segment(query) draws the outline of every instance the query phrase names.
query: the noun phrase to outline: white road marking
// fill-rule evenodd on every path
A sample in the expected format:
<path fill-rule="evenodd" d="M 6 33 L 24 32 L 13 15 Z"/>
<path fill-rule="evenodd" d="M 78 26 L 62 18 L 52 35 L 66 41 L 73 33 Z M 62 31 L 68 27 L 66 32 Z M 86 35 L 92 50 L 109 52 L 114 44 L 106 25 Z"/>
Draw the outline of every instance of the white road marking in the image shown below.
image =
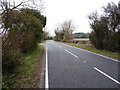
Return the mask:
<path fill-rule="evenodd" d="M 48 89 L 49 87 L 48 74 L 48 58 L 47 49 L 47 45 L 46 47 L 46 67 L 45 80 L 45 88 Z"/>
<path fill-rule="evenodd" d="M 65 49 L 65 51 L 66 51 L 75 57 L 77 58 L 79 57 L 69 51 Z"/>
<path fill-rule="evenodd" d="M 95 67 L 94 68 L 95 70 L 99 72 L 113 81 L 120 85 L 120 82 L 119 82 L 113 78 L 102 71 Z"/>
<path fill-rule="evenodd" d="M 91 53 L 95 55 L 97 55 L 111 60 L 116 62 L 120 62 L 120 61 L 119 61 L 116 59 L 106 56 L 105 56 L 101 54 L 100 54 L 90 51 L 80 48 L 79 48 L 65 44 L 64 45 L 74 48 L 84 51 Z M 62 42 L 62 44 L 63 44 L 63 43 Z"/>

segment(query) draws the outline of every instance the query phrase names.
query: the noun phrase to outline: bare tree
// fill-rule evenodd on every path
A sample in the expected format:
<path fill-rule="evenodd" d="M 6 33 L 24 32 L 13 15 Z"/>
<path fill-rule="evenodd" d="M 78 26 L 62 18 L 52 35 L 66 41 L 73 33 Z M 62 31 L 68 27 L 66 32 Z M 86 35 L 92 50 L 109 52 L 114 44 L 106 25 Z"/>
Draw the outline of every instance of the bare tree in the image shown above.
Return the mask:
<path fill-rule="evenodd" d="M 99 16 L 97 11 L 90 13 L 90 15 L 88 15 L 90 26 L 91 26 L 97 23 L 99 19 Z"/>
<path fill-rule="evenodd" d="M 61 27 L 64 34 L 63 40 L 66 41 L 73 39 L 73 31 L 75 30 L 75 26 L 74 26 L 72 21 L 70 20 L 66 20 L 62 25 Z"/>
<path fill-rule="evenodd" d="M 2 14 L 6 12 L 8 10 L 18 9 L 18 7 L 21 8 L 19 7 L 24 8 L 22 7 L 27 8 L 38 9 L 36 10 L 40 11 L 41 14 L 44 10 L 45 8 L 45 2 L 42 0 L 23 0 L 17 5 L 16 6 L 15 0 L 0 0 L 0 13 Z"/>
<path fill-rule="evenodd" d="M 74 35 L 73 36 L 73 32 L 75 29 L 76 28 L 72 21 L 73 20 L 67 20 L 62 23 L 64 24 L 59 24 L 57 28 L 55 30 L 55 35 L 56 33 L 55 39 L 59 41 L 65 41 L 72 40 Z"/>
<path fill-rule="evenodd" d="M 11 15 L 10 12 L 15 9 L 16 9 L 23 4 L 23 1 L 17 5 L 16 5 L 14 0 L 10 1 L 11 0 L 0 0 L 0 36 L 4 38 L 2 38 L 3 40 L 2 41 L 3 45 L 2 43 L 3 46 L 7 40 L 7 36 L 6 33 L 8 32 L 9 28 L 5 26 L 10 22 Z M 6 17 L 6 23 L 5 25 L 4 20 Z M 5 17 L 3 20 L 4 15 Z"/>
<path fill-rule="evenodd" d="M 41 12 L 39 13 L 44 13 L 45 7 L 45 1 L 43 0 L 25 0 L 27 1 L 23 0 L 24 2 L 24 4 L 22 5 L 24 8 L 28 8 L 35 9 L 39 11 Z"/>
<path fill-rule="evenodd" d="M 24 3 L 26 2 L 21 1 L 23 2 L 21 2 L 17 5 L 16 5 L 14 0 L 10 1 L 12 0 L 0 0 L 0 12 L 2 16 L 4 13 L 15 9 L 22 5 Z"/>

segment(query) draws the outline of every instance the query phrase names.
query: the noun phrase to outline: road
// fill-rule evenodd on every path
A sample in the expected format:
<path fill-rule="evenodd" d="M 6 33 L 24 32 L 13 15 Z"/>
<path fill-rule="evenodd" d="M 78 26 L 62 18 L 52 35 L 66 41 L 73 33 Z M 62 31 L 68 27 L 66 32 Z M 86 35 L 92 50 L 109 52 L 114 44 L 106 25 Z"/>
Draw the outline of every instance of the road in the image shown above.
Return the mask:
<path fill-rule="evenodd" d="M 94 53 L 89 52 L 86 50 L 85 50 L 71 46 L 61 43 L 50 40 L 49 40 L 45 42 L 46 48 L 46 66 L 45 83 L 45 87 L 48 88 L 119 88 L 120 84 L 120 74 L 118 71 L 118 70 L 120 66 L 120 62 L 114 61 L 116 60 L 111 59 L 98 55 Z"/>

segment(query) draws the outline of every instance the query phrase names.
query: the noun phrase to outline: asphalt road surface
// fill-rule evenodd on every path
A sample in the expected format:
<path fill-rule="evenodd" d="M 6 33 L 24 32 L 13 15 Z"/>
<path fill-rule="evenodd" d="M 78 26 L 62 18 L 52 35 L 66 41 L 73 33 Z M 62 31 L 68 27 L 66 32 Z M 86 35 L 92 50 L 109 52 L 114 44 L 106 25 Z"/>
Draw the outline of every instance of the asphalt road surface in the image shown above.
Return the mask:
<path fill-rule="evenodd" d="M 104 57 L 94 53 L 89 52 L 89 51 L 78 48 L 61 43 L 50 40 L 49 40 L 45 42 L 46 48 L 46 64 L 45 83 L 45 87 L 48 88 L 119 88 L 120 86 L 120 73 L 119 75 L 120 62 L 116 61 L 116 60 Z"/>

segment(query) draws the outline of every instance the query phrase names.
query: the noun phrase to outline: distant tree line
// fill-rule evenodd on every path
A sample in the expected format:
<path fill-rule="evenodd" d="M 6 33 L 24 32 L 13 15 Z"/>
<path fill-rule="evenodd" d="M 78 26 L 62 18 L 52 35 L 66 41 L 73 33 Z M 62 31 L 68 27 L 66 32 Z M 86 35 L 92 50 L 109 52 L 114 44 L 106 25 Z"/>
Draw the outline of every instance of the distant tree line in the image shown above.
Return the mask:
<path fill-rule="evenodd" d="M 120 7 L 117 5 L 113 3 L 108 3 L 108 5 L 104 7 L 103 6 L 104 13 L 102 15 L 98 15 L 98 13 L 96 12 L 94 12 L 88 16 L 90 21 L 90 25 L 92 29 L 92 31 L 89 38 L 90 38 L 90 40 L 94 46 L 98 49 L 102 49 L 110 51 L 120 51 Z"/>
<path fill-rule="evenodd" d="M 37 10 L 29 8 L 26 8 L 16 9 L 16 7 L 11 9 L 12 8 L 7 8 L 9 7 L 9 3 L 5 2 L 1 2 L 1 4 L 5 10 L 3 10 L 1 17 L 1 21 L 2 27 L 1 25 L 2 30 L 1 34 L 2 38 L 2 69 L 3 75 L 6 75 L 13 72 L 16 68 L 20 66 L 21 62 L 21 57 L 24 56 L 25 53 L 29 53 L 33 51 L 37 46 L 40 41 L 41 43 L 41 41 L 43 37 L 43 32 L 44 34 L 43 28 L 45 27 L 46 23 L 46 17 L 44 16 Z"/>
<path fill-rule="evenodd" d="M 74 33 L 74 38 L 89 38 L 90 33 Z"/>

